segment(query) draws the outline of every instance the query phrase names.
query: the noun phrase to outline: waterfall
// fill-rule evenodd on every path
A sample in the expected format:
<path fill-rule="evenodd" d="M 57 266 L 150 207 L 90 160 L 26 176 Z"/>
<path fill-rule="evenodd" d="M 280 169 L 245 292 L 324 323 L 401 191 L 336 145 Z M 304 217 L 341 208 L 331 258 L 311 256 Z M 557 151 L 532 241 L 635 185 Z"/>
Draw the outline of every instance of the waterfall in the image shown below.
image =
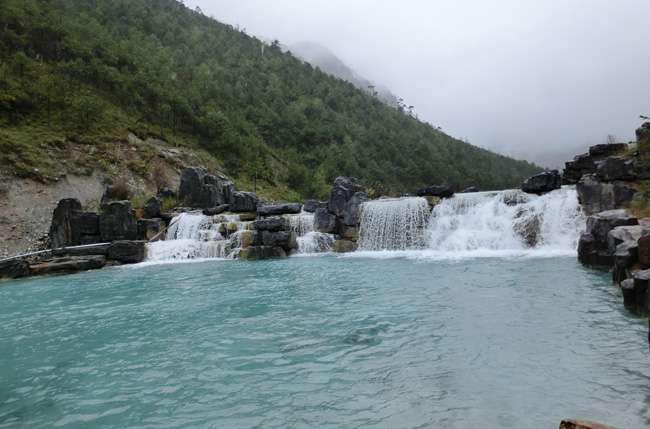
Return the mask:
<path fill-rule="evenodd" d="M 152 261 L 165 261 L 186 260 L 210 258 L 233 258 L 240 246 L 240 237 L 241 233 L 249 222 L 240 222 L 238 215 L 219 215 L 214 217 L 206 216 L 200 213 L 189 212 L 180 214 L 173 218 L 168 229 L 165 240 L 148 244 L 147 260 Z"/>
<path fill-rule="evenodd" d="M 314 231 L 314 213 L 304 212 L 288 216 L 291 231 L 296 234 L 296 240 L 298 248 L 296 253 L 303 254 L 323 253 L 331 251 L 334 241 L 334 237 L 332 234 L 322 233 Z"/>
<path fill-rule="evenodd" d="M 493 255 L 512 253 L 541 253 L 571 254 L 575 252 L 580 231 L 584 224 L 584 219 L 578 203 L 576 190 L 566 187 L 540 196 L 525 194 L 516 190 L 497 192 L 484 192 L 464 194 L 458 194 L 452 198 L 443 200 L 433 209 L 429 225 L 429 250 L 444 254 Z"/>
<path fill-rule="evenodd" d="M 411 197 L 395 199 L 381 199 L 362 203 L 361 210 L 358 246 L 360 250 L 402 250 L 422 248 L 426 244 L 425 230 L 429 214 L 429 207 L 426 199 L 419 197 Z"/>

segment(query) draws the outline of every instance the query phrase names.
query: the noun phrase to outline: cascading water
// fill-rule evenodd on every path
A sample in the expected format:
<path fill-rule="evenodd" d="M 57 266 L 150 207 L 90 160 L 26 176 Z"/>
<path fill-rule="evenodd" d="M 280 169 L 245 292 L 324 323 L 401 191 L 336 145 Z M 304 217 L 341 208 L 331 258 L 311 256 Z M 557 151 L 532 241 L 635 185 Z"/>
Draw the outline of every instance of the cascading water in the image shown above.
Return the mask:
<path fill-rule="evenodd" d="M 358 248 L 362 250 L 402 250 L 422 248 L 426 242 L 425 230 L 429 214 L 429 207 L 426 199 L 419 197 L 411 197 L 395 199 L 383 199 L 371 201 L 362 204 Z"/>
<path fill-rule="evenodd" d="M 429 240 L 428 249 L 439 254 L 463 255 L 474 256 L 524 253 L 533 254 L 574 254 L 581 229 L 585 222 L 578 203 L 576 191 L 568 187 L 540 196 L 525 194 L 519 191 L 486 192 L 459 194 L 452 198 L 443 200 L 433 209 L 429 225 Z"/>
<path fill-rule="evenodd" d="M 314 213 L 303 212 L 293 215 L 288 215 L 291 231 L 296 234 L 296 240 L 298 248 L 297 251 L 300 254 L 322 253 L 331 251 L 334 242 L 334 238 L 332 234 L 322 233 L 314 231 Z"/>
<path fill-rule="evenodd" d="M 247 224 L 238 221 L 239 217 L 231 216 L 218 216 L 214 218 L 198 213 L 182 213 L 172 219 L 166 235 L 165 240 L 148 244 L 148 261 L 164 261 L 185 260 L 209 258 L 228 258 L 234 256 L 240 242 L 239 236 Z"/>

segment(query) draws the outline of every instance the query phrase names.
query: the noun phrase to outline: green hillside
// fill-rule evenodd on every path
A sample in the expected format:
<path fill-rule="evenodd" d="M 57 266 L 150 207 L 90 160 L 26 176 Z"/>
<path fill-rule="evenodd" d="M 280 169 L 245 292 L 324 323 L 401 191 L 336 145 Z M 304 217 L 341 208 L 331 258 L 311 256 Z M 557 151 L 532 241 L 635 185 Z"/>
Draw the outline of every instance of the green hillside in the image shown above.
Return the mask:
<path fill-rule="evenodd" d="M 360 177 L 377 193 L 410 191 L 422 185 L 446 182 L 457 187 L 476 185 L 485 190 L 519 185 L 522 179 L 540 170 L 536 166 L 492 153 L 455 139 L 383 103 L 343 81 L 330 76 L 285 53 L 275 44 L 269 45 L 172 0 L 3 0 L 0 8 L 0 165 L 14 174 L 48 180 L 55 176 L 62 161 L 69 168 L 87 172 L 110 163 L 111 145 L 131 132 L 158 137 L 178 146 L 192 148 L 235 179 L 242 188 L 254 179 L 272 195 L 324 196 L 334 176 L 345 174 Z M 53 147 L 64 157 L 74 151 L 60 150 L 70 142 L 96 146 L 95 157 L 87 156 L 80 160 L 65 160 L 44 156 Z M 147 161 L 135 166 L 146 173 Z"/>

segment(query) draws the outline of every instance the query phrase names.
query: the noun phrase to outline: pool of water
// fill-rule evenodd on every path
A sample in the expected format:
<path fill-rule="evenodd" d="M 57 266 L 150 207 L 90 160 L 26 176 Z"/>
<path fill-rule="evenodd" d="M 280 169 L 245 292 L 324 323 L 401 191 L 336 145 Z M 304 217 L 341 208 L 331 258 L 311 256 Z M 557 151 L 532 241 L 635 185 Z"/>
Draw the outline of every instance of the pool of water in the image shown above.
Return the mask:
<path fill-rule="evenodd" d="M 338 427 L 353 428 L 556 428 L 563 417 L 588 418 L 624 428 L 650 427 L 650 371 L 646 321 L 628 316 L 607 274 L 584 269 L 572 258 L 493 258 L 450 261 L 389 258 L 323 256 L 259 262 L 221 261 L 108 269 L 68 276 L 15 281 L 0 286 L 0 427 L 93 427 L 138 428 L 193 427 L 236 428 Z"/>

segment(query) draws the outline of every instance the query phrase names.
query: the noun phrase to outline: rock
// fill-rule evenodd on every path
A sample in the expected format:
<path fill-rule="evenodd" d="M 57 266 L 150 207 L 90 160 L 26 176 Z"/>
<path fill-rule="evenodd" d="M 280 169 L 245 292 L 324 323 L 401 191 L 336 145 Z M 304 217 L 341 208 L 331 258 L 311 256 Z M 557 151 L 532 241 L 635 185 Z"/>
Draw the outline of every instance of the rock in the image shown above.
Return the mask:
<path fill-rule="evenodd" d="M 625 242 L 618 245 L 613 254 L 613 265 L 614 263 L 612 274 L 613 281 L 617 284 L 619 284 L 630 276 L 628 270 L 636 264 L 638 256 L 638 248 L 636 244 L 637 243 Z"/>
<path fill-rule="evenodd" d="M 108 259 L 127 264 L 138 263 L 143 262 L 146 256 L 146 241 L 129 241 L 123 240 L 121 241 L 116 241 L 111 244 L 108 249 Z"/>
<path fill-rule="evenodd" d="M 343 217 L 347 203 L 355 193 L 365 191 L 357 178 L 340 176 L 336 178 L 334 184 L 328 203 L 328 211 L 338 217 Z"/>
<path fill-rule="evenodd" d="M 360 208 L 361 204 L 369 200 L 368 195 L 364 192 L 357 192 L 347 201 L 345 208 L 342 221 L 343 225 L 348 226 L 356 226 L 359 224 L 359 220 Z"/>
<path fill-rule="evenodd" d="M 0 279 L 12 279 L 26 277 L 31 274 L 30 270 L 29 263 L 23 259 L 20 258 L 10 259 L 11 260 L 0 261 Z"/>
<path fill-rule="evenodd" d="M 650 280 L 650 270 L 636 271 L 632 276 L 632 285 L 627 279 L 622 283 L 625 307 L 636 315 L 644 317 L 648 316 L 650 313 L 648 287 Z"/>
<path fill-rule="evenodd" d="M 128 200 L 131 196 L 131 192 L 129 188 L 126 184 L 120 185 L 110 185 L 106 187 L 101 197 L 100 202 L 100 206 L 104 206 L 112 201 Z"/>
<path fill-rule="evenodd" d="M 596 174 L 601 181 L 609 182 L 618 180 L 625 181 L 632 181 L 636 179 L 636 175 L 634 173 L 634 161 L 629 158 L 618 156 L 612 156 L 600 161 L 596 162 Z"/>
<path fill-rule="evenodd" d="M 58 273 L 68 273 L 103 268 L 106 264 L 106 257 L 99 255 L 94 256 L 82 256 L 54 258 L 50 260 L 43 261 L 30 265 L 29 269 L 32 275 L 42 275 Z"/>
<path fill-rule="evenodd" d="M 638 219 L 623 209 L 614 210 L 604 211 L 588 217 L 587 220 L 587 232 L 593 235 L 596 241 L 602 244 L 602 248 L 607 248 L 607 237 L 609 232 L 613 229 L 620 226 L 625 226 L 638 225 Z"/>
<path fill-rule="evenodd" d="M 69 198 L 60 200 L 53 213 L 53 215 L 49 235 L 51 242 L 53 248 L 63 247 L 76 244 L 73 230 L 74 228 L 74 222 L 73 221 L 76 215 L 81 212 L 81 203 L 76 199 Z"/>
<path fill-rule="evenodd" d="M 619 226 L 609 231 L 607 236 L 608 250 L 612 253 L 614 253 L 619 245 L 625 243 L 629 246 L 633 247 L 637 247 L 638 240 L 646 233 L 650 232 L 644 227 L 640 225 L 633 225 L 631 226 Z"/>
<path fill-rule="evenodd" d="M 252 225 L 253 229 L 263 231 L 274 231 L 289 230 L 289 225 L 287 219 L 280 217 L 272 217 L 268 218 L 254 221 Z"/>
<path fill-rule="evenodd" d="M 171 189 L 167 187 L 165 187 L 160 189 L 157 193 L 157 197 L 161 200 L 166 199 L 176 199 L 177 197 L 177 193 Z"/>
<path fill-rule="evenodd" d="M 179 199 L 185 204 L 194 208 L 210 208 L 231 202 L 234 189 L 232 182 L 210 174 L 204 168 L 196 167 L 187 167 L 181 173 L 180 184 L 178 194 Z"/>
<path fill-rule="evenodd" d="M 539 195 L 561 188 L 562 178 L 557 170 L 543 172 L 529 178 L 522 184 L 521 189 L 524 192 Z"/>
<path fill-rule="evenodd" d="M 644 267 L 650 267 L 650 234 L 646 234 L 648 235 L 644 235 L 638 239 L 638 260 L 640 264 Z"/>
<path fill-rule="evenodd" d="M 287 256 L 285 250 L 280 247 L 262 246 L 253 246 L 246 248 L 242 249 L 239 253 L 239 258 L 243 260 L 259 260 L 275 258 L 284 258 Z"/>
<path fill-rule="evenodd" d="M 238 237 L 239 241 L 238 246 L 239 248 L 244 249 L 255 245 L 257 240 L 258 240 L 257 236 L 257 232 L 252 230 L 245 230 L 240 232 L 239 233 Z"/>
<path fill-rule="evenodd" d="M 297 248 L 296 237 L 294 233 L 287 231 L 279 231 L 275 232 L 271 231 L 261 231 L 261 244 L 264 246 L 278 247 L 282 247 L 283 249 L 288 250 Z"/>
<path fill-rule="evenodd" d="M 532 211 L 532 210 L 521 207 L 516 211 L 514 218 L 513 229 L 522 239 L 528 247 L 534 247 L 538 244 L 541 227 L 543 220 L 543 214 Z"/>
<path fill-rule="evenodd" d="M 257 219 L 257 213 L 255 212 L 241 212 L 243 213 L 239 213 L 239 220 L 242 222 L 253 221 Z"/>
<path fill-rule="evenodd" d="M 256 212 L 258 203 L 258 198 L 256 194 L 251 192 L 245 192 L 241 191 L 232 193 L 230 211 L 235 212 Z"/>
<path fill-rule="evenodd" d="M 108 249 L 111 243 L 101 243 L 80 247 L 74 247 L 62 248 L 53 250 L 52 254 L 55 256 L 84 256 L 99 255 L 106 256 L 108 253 Z"/>
<path fill-rule="evenodd" d="M 354 241 L 352 242 L 357 242 L 359 234 L 359 228 L 357 227 L 345 226 L 341 229 L 340 234 L 341 238 L 345 240 Z"/>
<path fill-rule="evenodd" d="M 599 212 L 616 209 L 621 207 L 632 200 L 636 191 L 623 182 L 618 181 L 611 183 L 605 183 L 598 180 L 597 176 L 593 175 L 585 175 L 578 183 L 576 187 L 579 201 L 582 207 L 584 212 L 588 215 Z"/>
<path fill-rule="evenodd" d="M 155 219 L 140 219 L 137 221 L 138 235 L 138 240 L 150 241 L 157 237 L 160 238 L 160 233 L 164 228 L 164 222 L 159 218 Z"/>
<path fill-rule="evenodd" d="M 73 241 L 70 245 L 81 245 L 92 244 L 101 242 L 101 236 L 99 226 L 99 216 L 97 213 L 89 212 L 78 212 L 73 215 Z"/>
<path fill-rule="evenodd" d="M 567 419 L 562 421 L 558 429 L 617 429 L 612 427 L 597 423 L 588 421 Z"/>
<path fill-rule="evenodd" d="M 594 158 L 588 154 L 584 154 L 574 157 L 573 161 L 565 163 L 565 168 L 563 172 L 563 184 L 576 184 L 581 179 L 583 175 L 590 174 L 594 174 L 596 171 L 596 166 Z"/>
<path fill-rule="evenodd" d="M 479 188 L 475 186 L 470 186 L 459 192 L 462 193 L 471 193 L 480 192 Z"/>
<path fill-rule="evenodd" d="M 422 197 L 430 196 L 442 198 L 449 198 L 453 196 L 454 192 L 450 186 L 444 185 L 434 185 L 422 188 L 421 188 L 416 191 L 416 195 Z"/>
<path fill-rule="evenodd" d="M 578 260 L 585 265 L 597 267 L 610 267 L 613 262 L 613 256 L 603 249 L 602 248 L 592 234 L 584 233 L 580 237 L 578 247 Z"/>
<path fill-rule="evenodd" d="M 202 213 L 207 216 L 214 216 L 222 213 L 229 210 L 230 206 L 230 204 L 221 204 L 223 205 L 215 206 L 217 207 L 203 209 Z"/>
<path fill-rule="evenodd" d="M 319 232 L 324 233 L 334 233 L 336 230 L 336 219 L 335 215 L 331 214 L 327 209 L 323 208 L 318 208 L 314 214 L 314 229 Z"/>
<path fill-rule="evenodd" d="M 99 217 L 99 227 L 102 241 L 109 242 L 120 240 L 135 240 L 137 237 L 137 223 L 136 218 L 129 201 L 114 201 L 105 206 Z"/>
<path fill-rule="evenodd" d="M 355 242 L 348 240 L 336 240 L 334 243 L 333 247 L 333 251 L 337 253 L 346 253 L 353 252 L 357 249 L 357 245 Z"/>
<path fill-rule="evenodd" d="M 589 147 L 589 155 L 593 157 L 606 157 L 618 154 L 624 151 L 628 148 L 628 145 L 624 143 L 615 143 L 611 144 L 600 144 Z"/>
<path fill-rule="evenodd" d="M 161 200 L 156 197 L 152 197 L 145 203 L 144 210 L 144 217 L 148 219 L 159 218 L 161 214 L 162 206 Z"/>
<path fill-rule="evenodd" d="M 274 204 L 268 204 L 258 205 L 257 210 L 257 214 L 260 216 L 273 216 L 287 214 L 296 214 L 301 212 L 302 205 L 298 203 L 278 203 Z"/>
<path fill-rule="evenodd" d="M 422 198 L 425 198 L 430 208 L 432 208 L 438 204 L 439 204 L 442 199 L 440 197 L 430 196 L 425 196 Z"/>
<path fill-rule="evenodd" d="M 319 208 L 327 208 L 328 203 L 326 202 L 322 202 L 317 200 L 309 199 L 311 200 L 306 200 L 303 205 L 303 210 L 306 212 L 313 213 Z"/>
<path fill-rule="evenodd" d="M 508 191 L 504 191 L 502 194 L 502 199 L 503 203 L 509 206 L 513 206 L 526 203 L 530 201 L 528 194 L 524 193 L 519 190 L 512 190 Z"/>

